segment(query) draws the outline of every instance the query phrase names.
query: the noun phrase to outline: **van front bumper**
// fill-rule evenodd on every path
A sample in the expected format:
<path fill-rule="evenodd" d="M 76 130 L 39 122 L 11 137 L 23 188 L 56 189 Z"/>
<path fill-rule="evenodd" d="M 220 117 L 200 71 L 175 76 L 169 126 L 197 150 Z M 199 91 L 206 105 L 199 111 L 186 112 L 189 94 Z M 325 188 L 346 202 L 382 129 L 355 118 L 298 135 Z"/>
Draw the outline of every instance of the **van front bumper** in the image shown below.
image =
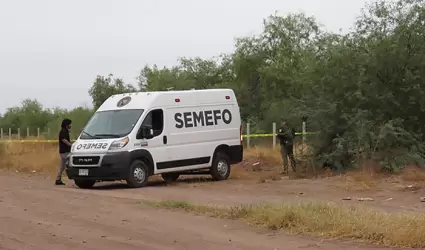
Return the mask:
<path fill-rule="evenodd" d="M 104 155 L 101 159 L 100 166 L 76 166 L 68 165 L 66 168 L 66 173 L 68 178 L 72 180 L 93 180 L 108 181 L 123 180 L 127 179 L 129 173 L 130 161 L 130 153 L 126 151 L 124 152 L 118 152 L 108 153 Z"/>

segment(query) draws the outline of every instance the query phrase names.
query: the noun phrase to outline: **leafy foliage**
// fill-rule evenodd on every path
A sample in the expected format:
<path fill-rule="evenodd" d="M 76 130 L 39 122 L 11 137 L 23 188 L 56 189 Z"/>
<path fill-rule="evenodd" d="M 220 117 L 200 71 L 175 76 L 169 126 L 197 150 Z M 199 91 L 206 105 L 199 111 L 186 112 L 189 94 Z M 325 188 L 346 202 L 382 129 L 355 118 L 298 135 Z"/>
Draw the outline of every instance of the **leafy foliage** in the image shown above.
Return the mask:
<path fill-rule="evenodd" d="M 250 122 L 255 132 L 270 131 L 270 123 L 285 119 L 297 127 L 301 127 L 301 117 L 307 117 L 307 129 L 319 132 L 310 142 L 314 148 L 313 157 L 320 163 L 346 168 L 357 165 L 370 159 L 379 161 L 384 169 L 397 170 L 407 163 L 422 164 L 424 160 L 425 118 L 425 43 L 425 0 L 409 0 L 389 1 L 379 0 L 366 6 L 356 21 L 351 31 L 345 34 L 329 33 L 312 17 L 301 14 L 292 14 L 285 16 L 272 15 L 265 19 L 262 33 L 252 37 L 243 37 L 236 40 L 234 53 L 223 55 L 213 59 L 181 58 L 176 66 L 170 68 L 146 65 L 140 72 L 138 86 L 139 91 L 145 91 L 217 88 L 232 88 L 236 92 L 241 109 L 243 121 Z M 35 101 L 25 101 L 21 107 L 8 109 L 0 121 L 1 126 L 6 125 L 16 128 L 29 124 L 33 126 L 45 126 L 64 114 L 57 111 L 45 110 Z M 125 84 L 121 79 L 98 76 L 89 92 L 95 109 L 111 94 L 137 91 L 135 87 Z M 91 111 L 83 109 L 75 112 L 77 118 L 82 111 L 89 117 Z"/>
<path fill-rule="evenodd" d="M 80 129 L 84 127 L 85 124 L 93 113 L 93 110 L 89 108 L 79 107 L 69 111 L 61 108 L 45 109 L 38 101 L 34 100 L 26 99 L 18 106 L 7 109 L 4 116 L 0 120 L 0 128 L 7 129 L 11 129 L 11 133 L 15 135 L 20 132 L 21 137 L 26 137 L 28 128 L 31 135 L 35 136 L 39 128 L 40 135 L 49 138 L 56 138 L 56 136 L 59 131 L 61 122 L 65 118 L 70 118 L 73 122 L 73 126 L 77 129 L 73 130 L 75 136 L 78 134 Z M 5 130 L 4 133 L 8 134 L 10 132 Z"/>
<path fill-rule="evenodd" d="M 27 99 L 22 102 L 20 107 L 16 107 L 8 108 L 0 121 L 0 127 L 7 128 L 11 128 L 13 133 L 17 133 L 18 129 L 25 130 L 28 126 L 36 128 L 40 127 L 42 128 L 46 126 L 48 122 L 52 119 L 52 113 L 47 110 L 43 109 L 43 106 L 36 100 Z"/>
<path fill-rule="evenodd" d="M 92 98 L 93 105 L 96 110 L 109 96 L 116 94 L 124 93 L 129 92 L 135 92 L 137 91 L 135 87 L 131 85 L 124 83 L 122 79 L 118 78 L 113 78 L 113 74 L 110 74 L 106 77 L 98 75 L 89 91 L 89 93 Z"/>

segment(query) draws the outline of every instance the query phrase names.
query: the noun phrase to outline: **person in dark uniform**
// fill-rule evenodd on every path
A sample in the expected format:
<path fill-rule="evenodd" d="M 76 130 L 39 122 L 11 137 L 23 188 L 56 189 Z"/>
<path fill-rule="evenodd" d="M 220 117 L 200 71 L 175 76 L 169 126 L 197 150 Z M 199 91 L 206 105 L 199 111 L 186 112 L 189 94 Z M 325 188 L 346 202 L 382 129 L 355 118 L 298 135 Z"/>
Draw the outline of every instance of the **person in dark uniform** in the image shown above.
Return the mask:
<path fill-rule="evenodd" d="M 58 171 L 56 180 L 55 185 L 64 185 L 66 184 L 61 181 L 62 174 L 65 169 L 67 158 L 71 150 L 71 146 L 70 137 L 69 131 L 71 128 L 72 121 L 69 119 L 64 119 L 61 125 L 61 129 L 59 133 L 59 147 L 60 163 Z"/>
<path fill-rule="evenodd" d="M 278 138 L 280 142 L 281 154 L 283 162 L 284 170 L 284 174 L 288 174 L 288 158 L 290 159 L 291 165 L 293 171 L 296 172 L 296 163 L 293 152 L 293 143 L 295 135 L 295 129 L 291 128 L 288 122 L 283 121 L 281 125 L 278 130 L 277 137 Z"/>

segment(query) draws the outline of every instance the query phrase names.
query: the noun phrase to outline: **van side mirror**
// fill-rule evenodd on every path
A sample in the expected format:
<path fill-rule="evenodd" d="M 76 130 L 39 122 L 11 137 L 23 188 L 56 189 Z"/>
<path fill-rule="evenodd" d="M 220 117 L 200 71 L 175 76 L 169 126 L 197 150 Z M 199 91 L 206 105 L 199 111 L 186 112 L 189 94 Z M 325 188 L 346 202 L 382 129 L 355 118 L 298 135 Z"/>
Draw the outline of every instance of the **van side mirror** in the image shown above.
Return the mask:
<path fill-rule="evenodd" d="M 152 129 L 148 127 L 142 127 L 141 130 L 141 138 L 144 139 L 152 139 L 154 137 L 153 133 L 153 129 Z"/>

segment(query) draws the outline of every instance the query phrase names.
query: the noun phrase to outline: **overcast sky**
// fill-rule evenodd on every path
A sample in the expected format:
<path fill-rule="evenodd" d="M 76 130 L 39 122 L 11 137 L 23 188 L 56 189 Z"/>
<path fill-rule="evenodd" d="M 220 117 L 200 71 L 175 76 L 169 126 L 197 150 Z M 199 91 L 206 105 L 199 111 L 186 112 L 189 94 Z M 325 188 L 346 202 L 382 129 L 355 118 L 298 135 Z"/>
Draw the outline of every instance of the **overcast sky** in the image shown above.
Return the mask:
<path fill-rule="evenodd" d="M 96 76 L 110 73 L 123 78 L 125 82 L 135 84 L 138 73 L 145 64 L 154 64 L 170 66 L 176 64 L 177 58 L 182 56 L 189 57 L 199 56 L 207 58 L 233 50 L 234 38 L 261 32 L 263 19 L 276 11 L 281 14 L 301 11 L 309 15 L 313 15 L 330 30 L 337 31 L 341 28 L 345 31 L 350 28 L 366 1 L 362 0 L 191 0 L 75 0 L 71 1 L 59 0 L 0 0 L 0 114 L 8 107 L 19 105 L 24 98 L 36 98 L 46 107 L 60 106 L 66 109 L 81 105 L 92 106 L 88 91 Z"/>

